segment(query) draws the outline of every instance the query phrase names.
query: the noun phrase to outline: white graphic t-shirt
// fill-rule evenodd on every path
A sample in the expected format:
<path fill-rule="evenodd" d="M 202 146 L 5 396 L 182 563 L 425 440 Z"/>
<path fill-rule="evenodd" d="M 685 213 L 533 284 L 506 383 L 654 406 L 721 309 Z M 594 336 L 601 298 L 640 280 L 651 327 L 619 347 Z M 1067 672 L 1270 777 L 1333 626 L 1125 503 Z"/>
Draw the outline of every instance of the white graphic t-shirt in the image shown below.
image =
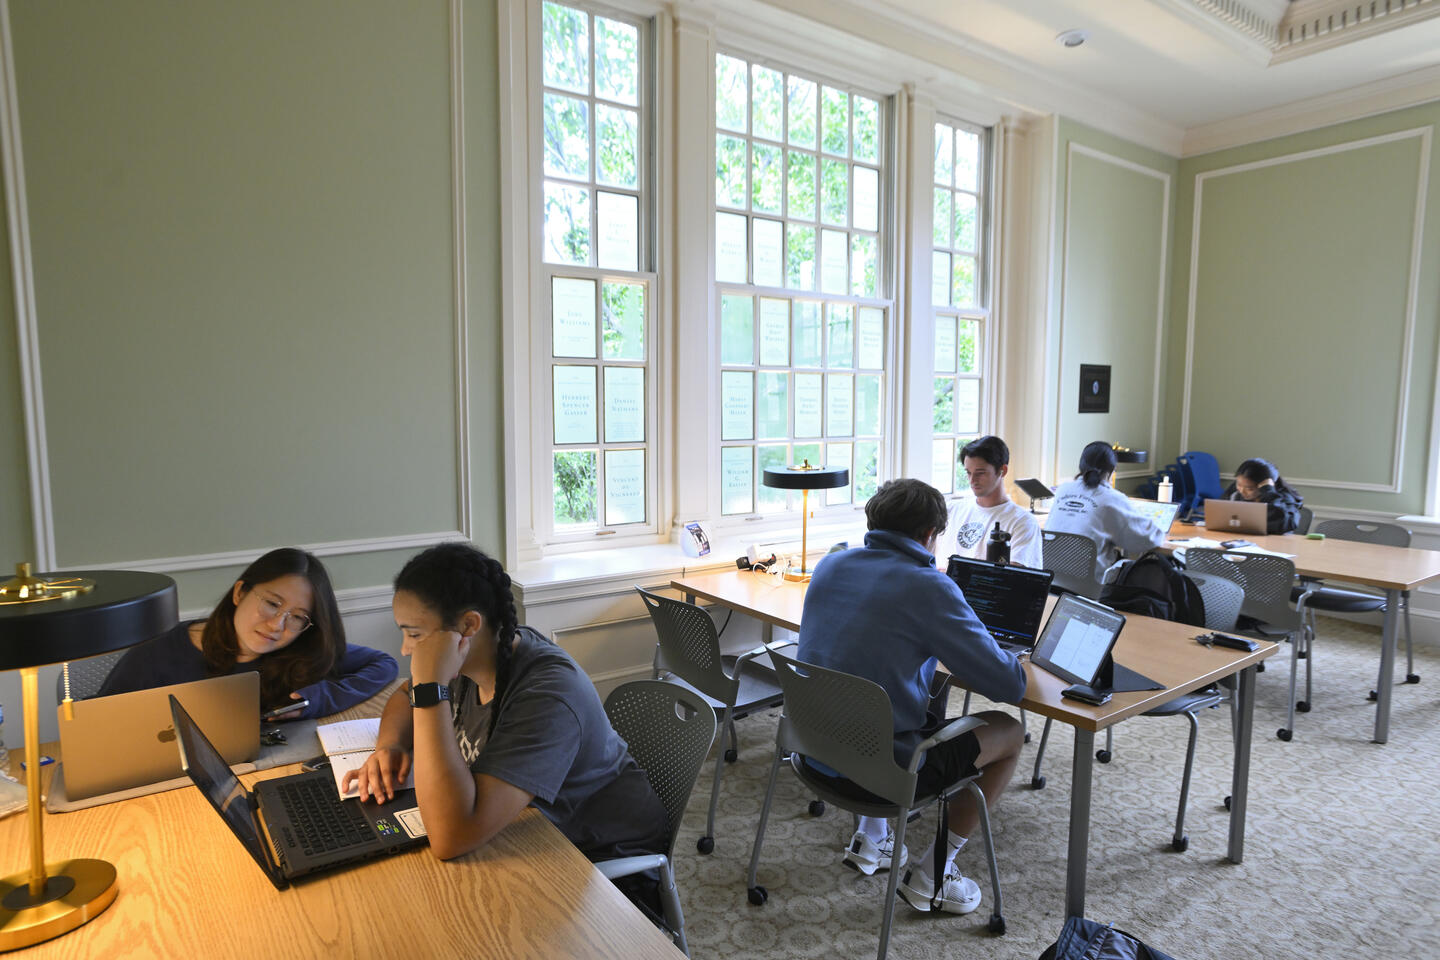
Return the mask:
<path fill-rule="evenodd" d="M 998 522 L 1001 530 L 1010 534 L 1010 557 L 1012 563 L 1038 569 L 1043 567 L 1041 529 L 1034 515 L 1009 499 L 994 507 L 980 507 L 973 497 L 965 497 L 951 503 L 947 528 L 937 541 L 936 550 L 937 566 L 943 571 L 950 555 L 954 554 L 981 559 L 985 558 L 990 532 Z"/>

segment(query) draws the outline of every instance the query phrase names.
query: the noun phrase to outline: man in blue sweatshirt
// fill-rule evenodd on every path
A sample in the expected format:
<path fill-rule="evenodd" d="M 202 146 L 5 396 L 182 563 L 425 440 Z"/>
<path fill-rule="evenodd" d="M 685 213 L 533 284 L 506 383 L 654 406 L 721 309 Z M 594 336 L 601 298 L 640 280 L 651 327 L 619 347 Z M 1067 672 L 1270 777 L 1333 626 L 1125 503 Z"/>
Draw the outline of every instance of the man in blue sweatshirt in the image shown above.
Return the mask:
<path fill-rule="evenodd" d="M 797 654 L 802 661 L 868 678 L 887 690 L 894 712 L 896 761 L 907 765 L 916 745 L 944 722 L 927 714 L 930 686 L 939 660 L 961 685 L 994 701 L 1018 703 L 1026 689 L 1026 674 L 1016 657 L 1000 649 L 973 612 L 957 585 L 935 566 L 933 549 L 947 522 L 946 504 L 939 491 L 917 479 L 898 479 L 883 484 L 865 505 L 869 531 L 863 548 L 834 554 L 818 566 L 806 593 Z M 919 772 L 918 793 L 934 793 L 979 771 L 979 784 L 991 809 L 1011 780 L 1023 742 L 1020 724 L 1005 712 L 987 711 L 976 714 L 987 724 L 931 750 Z M 906 872 L 898 894 L 916 910 L 929 911 L 934 898 L 945 912 L 970 913 L 981 904 L 980 887 L 953 867 L 955 855 L 978 825 L 979 810 L 966 791 L 951 805 L 950 828 L 940 893 L 936 893 L 934 845 Z M 841 862 L 865 874 L 906 864 L 906 850 L 894 851 L 893 834 L 886 819 L 863 817 Z"/>

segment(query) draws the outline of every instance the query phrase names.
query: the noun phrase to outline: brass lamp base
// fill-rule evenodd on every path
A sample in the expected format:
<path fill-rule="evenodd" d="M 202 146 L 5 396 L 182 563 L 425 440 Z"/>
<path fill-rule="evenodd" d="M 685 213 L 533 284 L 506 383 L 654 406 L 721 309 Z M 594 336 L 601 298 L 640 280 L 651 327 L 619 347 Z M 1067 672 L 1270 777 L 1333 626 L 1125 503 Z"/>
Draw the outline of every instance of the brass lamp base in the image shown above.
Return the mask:
<path fill-rule="evenodd" d="M 783 577 L 786 581 L 795 582 L 809 582 L 811 578 L 811 572 L 795 568 L 789 568 L 784 572 Z"/>
<path fill-rule="evenodd" d="M 0 951 L 9 951 L 27 947 L 64 934 L 94 919 L 112 903 L 117 893 L 117 875 L 114 867 L 106 861 L 95 859 L 72 859 L 47 863 L 45 892 L 36 902 L 29 893 L 30 870 L 0 878 Z"/>

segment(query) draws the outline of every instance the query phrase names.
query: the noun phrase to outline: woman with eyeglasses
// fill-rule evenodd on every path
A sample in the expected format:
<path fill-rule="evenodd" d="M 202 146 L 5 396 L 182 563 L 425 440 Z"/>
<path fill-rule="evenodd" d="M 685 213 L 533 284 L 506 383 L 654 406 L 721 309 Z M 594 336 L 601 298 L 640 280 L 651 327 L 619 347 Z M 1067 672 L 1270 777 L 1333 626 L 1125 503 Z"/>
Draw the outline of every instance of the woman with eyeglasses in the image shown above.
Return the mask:
<path fill-rule="evenodd" d="M 253 670 L 261 675 L 261 711 L 272 711 L 299 700 L 309 703 L 270 719 L 285 720 L 329 715 L 368 699 L 392 681 L 399 670 L 394 658 L 380 651 L 348 644 L 327 571 L 316 556 L 293 547 L 272 550 L 249 565 L 204 621 L 182 622 L 164 635 L 130 649 L 115 665 L 96 696 L 104 696 Z"/>

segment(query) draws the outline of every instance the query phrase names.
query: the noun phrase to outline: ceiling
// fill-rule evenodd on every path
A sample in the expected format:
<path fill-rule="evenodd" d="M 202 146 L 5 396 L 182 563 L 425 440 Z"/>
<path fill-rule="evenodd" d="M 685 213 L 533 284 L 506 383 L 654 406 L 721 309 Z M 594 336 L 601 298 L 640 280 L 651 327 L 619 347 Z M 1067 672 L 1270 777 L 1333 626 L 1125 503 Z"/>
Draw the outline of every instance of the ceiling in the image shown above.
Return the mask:
<path fill-rule="evenodd" d="M 1185 130 L 1440 67 L 1440 0 L 1166 0 L 858 0 L 870 13 L 953 40 L 965 47 L 1131 107 L 1156 120 Z M 1088 41 L 1078 48 L 1065 49 L 1054 38 L 1070 28 L 1088 31 Z"/>

